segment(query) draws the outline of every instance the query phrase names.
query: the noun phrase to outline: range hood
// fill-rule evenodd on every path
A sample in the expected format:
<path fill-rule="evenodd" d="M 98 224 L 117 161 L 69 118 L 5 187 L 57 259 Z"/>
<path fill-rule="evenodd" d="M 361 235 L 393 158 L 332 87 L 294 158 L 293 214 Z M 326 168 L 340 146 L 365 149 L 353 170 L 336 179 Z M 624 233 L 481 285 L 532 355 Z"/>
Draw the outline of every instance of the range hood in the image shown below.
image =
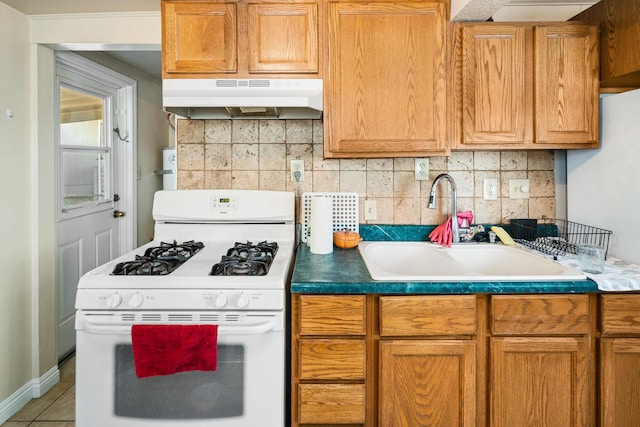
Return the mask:
<path fill-rule="evenodd" d="M 165 110 L 190 119 L 317 119 L 322 118 L 323 100 L 323 79 L 163 79 L 163 106 Z"/>

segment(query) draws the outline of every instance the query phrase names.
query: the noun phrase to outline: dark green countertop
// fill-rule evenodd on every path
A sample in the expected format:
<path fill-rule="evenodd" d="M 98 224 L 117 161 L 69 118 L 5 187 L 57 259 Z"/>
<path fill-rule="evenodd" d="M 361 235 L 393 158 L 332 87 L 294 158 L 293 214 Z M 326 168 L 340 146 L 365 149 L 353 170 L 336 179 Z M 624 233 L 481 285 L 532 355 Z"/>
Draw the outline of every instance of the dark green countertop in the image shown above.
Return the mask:
<path fill-rule="evenodd" d="M 516 293 L 587 293 L 598 292 L 597 284 L 591 280 L 572 281 L 542 282 L 391 282 L 373 280 L 357 248 L 349 249 L 342 249 L 335 247 L 332 253 L 321 255 L 311 253 L 307 243 L 301 243 L 298 248 L 292 279 L 291 293 L 364 294 L 439 294 Z M 426 240 L 424 234 L 434 227 L 418 226 L 414 227 L 408 226 L 395 227 L 385 226 L 365 227 L 361 226 L 360 234 L 367 240 Z"/>

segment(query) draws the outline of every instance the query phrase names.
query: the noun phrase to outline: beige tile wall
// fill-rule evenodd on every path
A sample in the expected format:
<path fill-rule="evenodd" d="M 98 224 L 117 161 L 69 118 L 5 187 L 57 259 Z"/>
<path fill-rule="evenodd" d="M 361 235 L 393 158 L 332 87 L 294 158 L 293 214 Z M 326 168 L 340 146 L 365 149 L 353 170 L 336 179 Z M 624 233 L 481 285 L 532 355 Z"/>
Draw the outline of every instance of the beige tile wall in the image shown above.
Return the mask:
<path fill-rule="evenodd" d="M 476 223 L 503 223 L 512 218 L 554 218 L 555 212 L 554 155 L 553 151 L 491 151 L 455 152 L 449 157 L 430 157 L 429 181 L 414 181 L 414 158 L 378 159 L 324 159 L 322 147 L 322 120 L 178 120 L 177 132 L 178 146 L 178 189 L 224 188 L 243 189 L 297 190 L 290 180 L 289 164 L 291 159 L 303 159 L 305 163 L 305 181 L 300 184 L 300 192 L 357 192 L 360 197 L 361 222 L 365 223 L 362 206 L 364 199 L 374 199 L 377 203 L 377 219 L 370 223 L 399 224 L 439 224 L 450 215 L 450 202 L 448 184 L 441 184 L 440 193 L 446 197 L 439 200 L 437 210 L 427 209 L 431 183 L 437 174 L 447 172 L 455 179 L 458 191 L 458 211 L 473 210 Z M 515 178 L 528 178 L 530 182 L 530 199 L 509 199 L 508 181 Z M 482 200 L 484 178 L 497 178 L 500 188 L 500 193 L 497 201 Z"/>

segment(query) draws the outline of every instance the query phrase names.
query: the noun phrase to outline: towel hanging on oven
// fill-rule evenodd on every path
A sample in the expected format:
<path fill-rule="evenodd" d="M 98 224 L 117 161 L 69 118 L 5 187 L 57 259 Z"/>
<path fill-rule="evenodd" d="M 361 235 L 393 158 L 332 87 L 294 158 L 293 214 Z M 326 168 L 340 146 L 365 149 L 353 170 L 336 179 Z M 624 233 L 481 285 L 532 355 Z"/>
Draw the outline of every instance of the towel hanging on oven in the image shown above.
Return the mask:
<path fill-rule="evenodd" d="M 217 367 L 217 339 L 218 325 L 132 325 L 132 344 L 137 378 L 141 378 L 159 375 L 168 375 L 180 372 L 197 370 L 204 371 L 215 371 Z"/>

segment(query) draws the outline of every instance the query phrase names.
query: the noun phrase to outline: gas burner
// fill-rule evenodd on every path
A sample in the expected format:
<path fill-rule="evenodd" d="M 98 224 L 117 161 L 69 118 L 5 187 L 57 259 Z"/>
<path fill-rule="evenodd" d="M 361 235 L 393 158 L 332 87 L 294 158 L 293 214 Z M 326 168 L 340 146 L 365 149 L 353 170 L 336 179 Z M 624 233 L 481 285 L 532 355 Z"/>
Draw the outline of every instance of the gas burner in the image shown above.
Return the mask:
<path fill-rule="evenodd" d="M 234 246 L 228 250 L 227 255 L 228 256 L 236 257 L 244 259 L 252 259 L 267 256 L 273 258 L 278 248 L 277 243 L 264 241 L 256 244 L 250 243 L 252 242 L 240 243 L 236 242 Z"/>
<path fill-rule="evenodd" d="M 268 242 L 264 241 L 256 244 L 251 242 L 241 243 L 236 242 L 234 246 L 228 250 L 226 256 L 222 256 L 221 261 L 213 266 L 209 275 L 233 276 L 244 275 L 266 275 L 275 256 L 278 246 L 276 242 Z"/>
<path fill-rule="evenodd" d="M 198 252 L 200 249 L 204 248 L 204 244 L 200 242 L 196 242 L 192 240 L 178 244 L 177 242 L 169 243 L 161 242 L 159 246 L 148 248 L 143 256 L 136 255 L 134 260 L 118 263 L 115 267 L 111 275 L 166 275 L 172 272 Z"/>
<path fill-rule="evenodd" d="M 172 243 L 161 242 L 160 246 L 148 248 L 145 252 L 145 256 L 160 259 L 177 259 L 181 262 L 183 262 L 190 258 L 201 249 L 204 247 L 203 243 L 194 241 L 192 240 L 179 244 L 175 241 Z"/>

